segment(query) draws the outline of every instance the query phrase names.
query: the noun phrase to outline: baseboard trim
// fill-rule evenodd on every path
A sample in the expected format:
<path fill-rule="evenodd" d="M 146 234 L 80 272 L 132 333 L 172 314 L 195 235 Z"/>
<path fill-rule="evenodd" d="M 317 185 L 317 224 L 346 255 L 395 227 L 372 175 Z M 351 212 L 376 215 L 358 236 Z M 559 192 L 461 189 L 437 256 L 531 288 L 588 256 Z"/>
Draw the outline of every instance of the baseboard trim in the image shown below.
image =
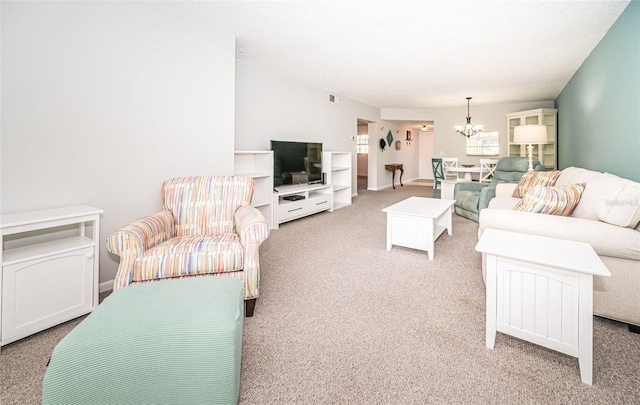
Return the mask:
<path fill-rule="evenodd" d="M 106 291 L 112 290 L 114 281 L 112 278 L 112 280 L 106 281 L 99 284 L 99 293 L 102 293 Z"/>

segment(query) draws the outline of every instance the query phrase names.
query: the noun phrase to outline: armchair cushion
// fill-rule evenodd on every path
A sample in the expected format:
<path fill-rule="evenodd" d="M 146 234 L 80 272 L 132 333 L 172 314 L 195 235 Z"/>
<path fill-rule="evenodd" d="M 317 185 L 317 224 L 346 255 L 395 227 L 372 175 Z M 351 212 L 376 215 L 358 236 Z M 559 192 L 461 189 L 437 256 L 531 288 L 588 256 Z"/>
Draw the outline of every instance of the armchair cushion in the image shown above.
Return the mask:
<path fill-rule="evenodd" d="M 173 238 L 146 251 L 136 260 L 133 279 L 135 282 L 166 278 L 236 271 L 243 269 L 243 247 L 240 243 L 239 236 L 233 233 L 225 234 L 186 236 Z"/>

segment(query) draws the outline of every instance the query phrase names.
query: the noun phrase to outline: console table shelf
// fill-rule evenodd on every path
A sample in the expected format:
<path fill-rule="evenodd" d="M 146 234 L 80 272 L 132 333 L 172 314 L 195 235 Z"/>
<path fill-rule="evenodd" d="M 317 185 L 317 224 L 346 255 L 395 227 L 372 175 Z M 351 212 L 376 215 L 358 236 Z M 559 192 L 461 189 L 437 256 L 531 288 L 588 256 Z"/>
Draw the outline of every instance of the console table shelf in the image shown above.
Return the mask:
<path fill-rule="evenodd" d="M 280 186 L 276 187 L 273 196 L 273 203 L 275 214 L 274 228 L 277 228 L 279 224 L 307 216 L 316 213 L 324 211 L 333 211 L 334 207 L 332 186 L 323 184 L 312 184 L 310 185 L 296 185 Z M 292 200 L 286 199 L 289 197 L 295 197 L 296 195 L 298 199 Z"/>

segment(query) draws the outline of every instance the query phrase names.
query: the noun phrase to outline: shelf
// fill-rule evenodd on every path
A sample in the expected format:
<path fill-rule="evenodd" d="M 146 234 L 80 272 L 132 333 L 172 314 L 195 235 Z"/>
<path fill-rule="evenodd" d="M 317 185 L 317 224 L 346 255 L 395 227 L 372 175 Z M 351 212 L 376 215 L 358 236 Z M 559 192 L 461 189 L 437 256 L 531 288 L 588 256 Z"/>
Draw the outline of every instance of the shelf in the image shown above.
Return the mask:
<path fill-rule="evenodd" d="M 526 145 L 517 144 L 513 144 L 514 127 L 521 125 L 542 124 L 547 125 L 547 143 L 541 144 L 533 144 L 534 148 L 532 152 L 533 157 L 537 159 L 549 170 L 556 170 L 557 148 L 556 142 L 557 138 L 557 110 L 549 108 L 540 108 L 532 110 L 516 112 L 507 114 L 507 156 L 519 156 L 524 157 L 528 156 Z"/>
<path fill-rule="evenodd" d="M 264 173 L 236 173 L 233 175 L 237 176 L 241 176 L 253 178 L 255 179 L 260 178 L 268 178 L 272 176 L 272 174 L 270 173 L 266 173 L 262 172 Z"/>
<path fill-rule="evenodd" d="M 270 227 L 273 228 L 273 172 L 273 152 L 269 150 L 236 150 L 234 153 L 234 175 L 249 177 L 254 179 L 254 188 L 252 200 L 252 206 L 259 209 L 265 217 Z"/>
<path fill-rule="evenodd" d="M 67 238 L 26 246 L 6 250 L 3 252 L 2 263 L 3 266 L 11 265 L 30 260 L 36 260 L 44 257 L 80 249 L 87 247 L 93 247 L 95 243 L 92 239 L 82 236 Z"/>
<path fill-rule="evenodd" d="M 353 181 L 352 174 L 352 164 L 353 154 L 350 152 L 338 152 L 325 151 L 323 154 L 323 172 L 326 172 L 327 183 L 333 185 L 333 199 L 334 209 L 342 208 L 351 205 L 352 201 L 352 185 Z"/>

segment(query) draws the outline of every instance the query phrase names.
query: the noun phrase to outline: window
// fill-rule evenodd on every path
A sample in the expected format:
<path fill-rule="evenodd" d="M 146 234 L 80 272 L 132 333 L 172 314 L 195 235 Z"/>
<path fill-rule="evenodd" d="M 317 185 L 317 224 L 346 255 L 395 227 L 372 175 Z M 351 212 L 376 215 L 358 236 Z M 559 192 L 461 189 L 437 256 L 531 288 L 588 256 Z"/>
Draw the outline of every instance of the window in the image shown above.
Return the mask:
<path fill-rule="evenodd" d="M 368 135 L 356 135 L 356 141 L 357 153 L 360 154 L 368 154 Z"/>
<path fill-rule="evenodd" d="M 495 156 L 499 155 L 499 134 L 498 130 L 493 132 L 480 132 L 472 137 L 467 138 L 466 153 L 468 155 Z"/>

